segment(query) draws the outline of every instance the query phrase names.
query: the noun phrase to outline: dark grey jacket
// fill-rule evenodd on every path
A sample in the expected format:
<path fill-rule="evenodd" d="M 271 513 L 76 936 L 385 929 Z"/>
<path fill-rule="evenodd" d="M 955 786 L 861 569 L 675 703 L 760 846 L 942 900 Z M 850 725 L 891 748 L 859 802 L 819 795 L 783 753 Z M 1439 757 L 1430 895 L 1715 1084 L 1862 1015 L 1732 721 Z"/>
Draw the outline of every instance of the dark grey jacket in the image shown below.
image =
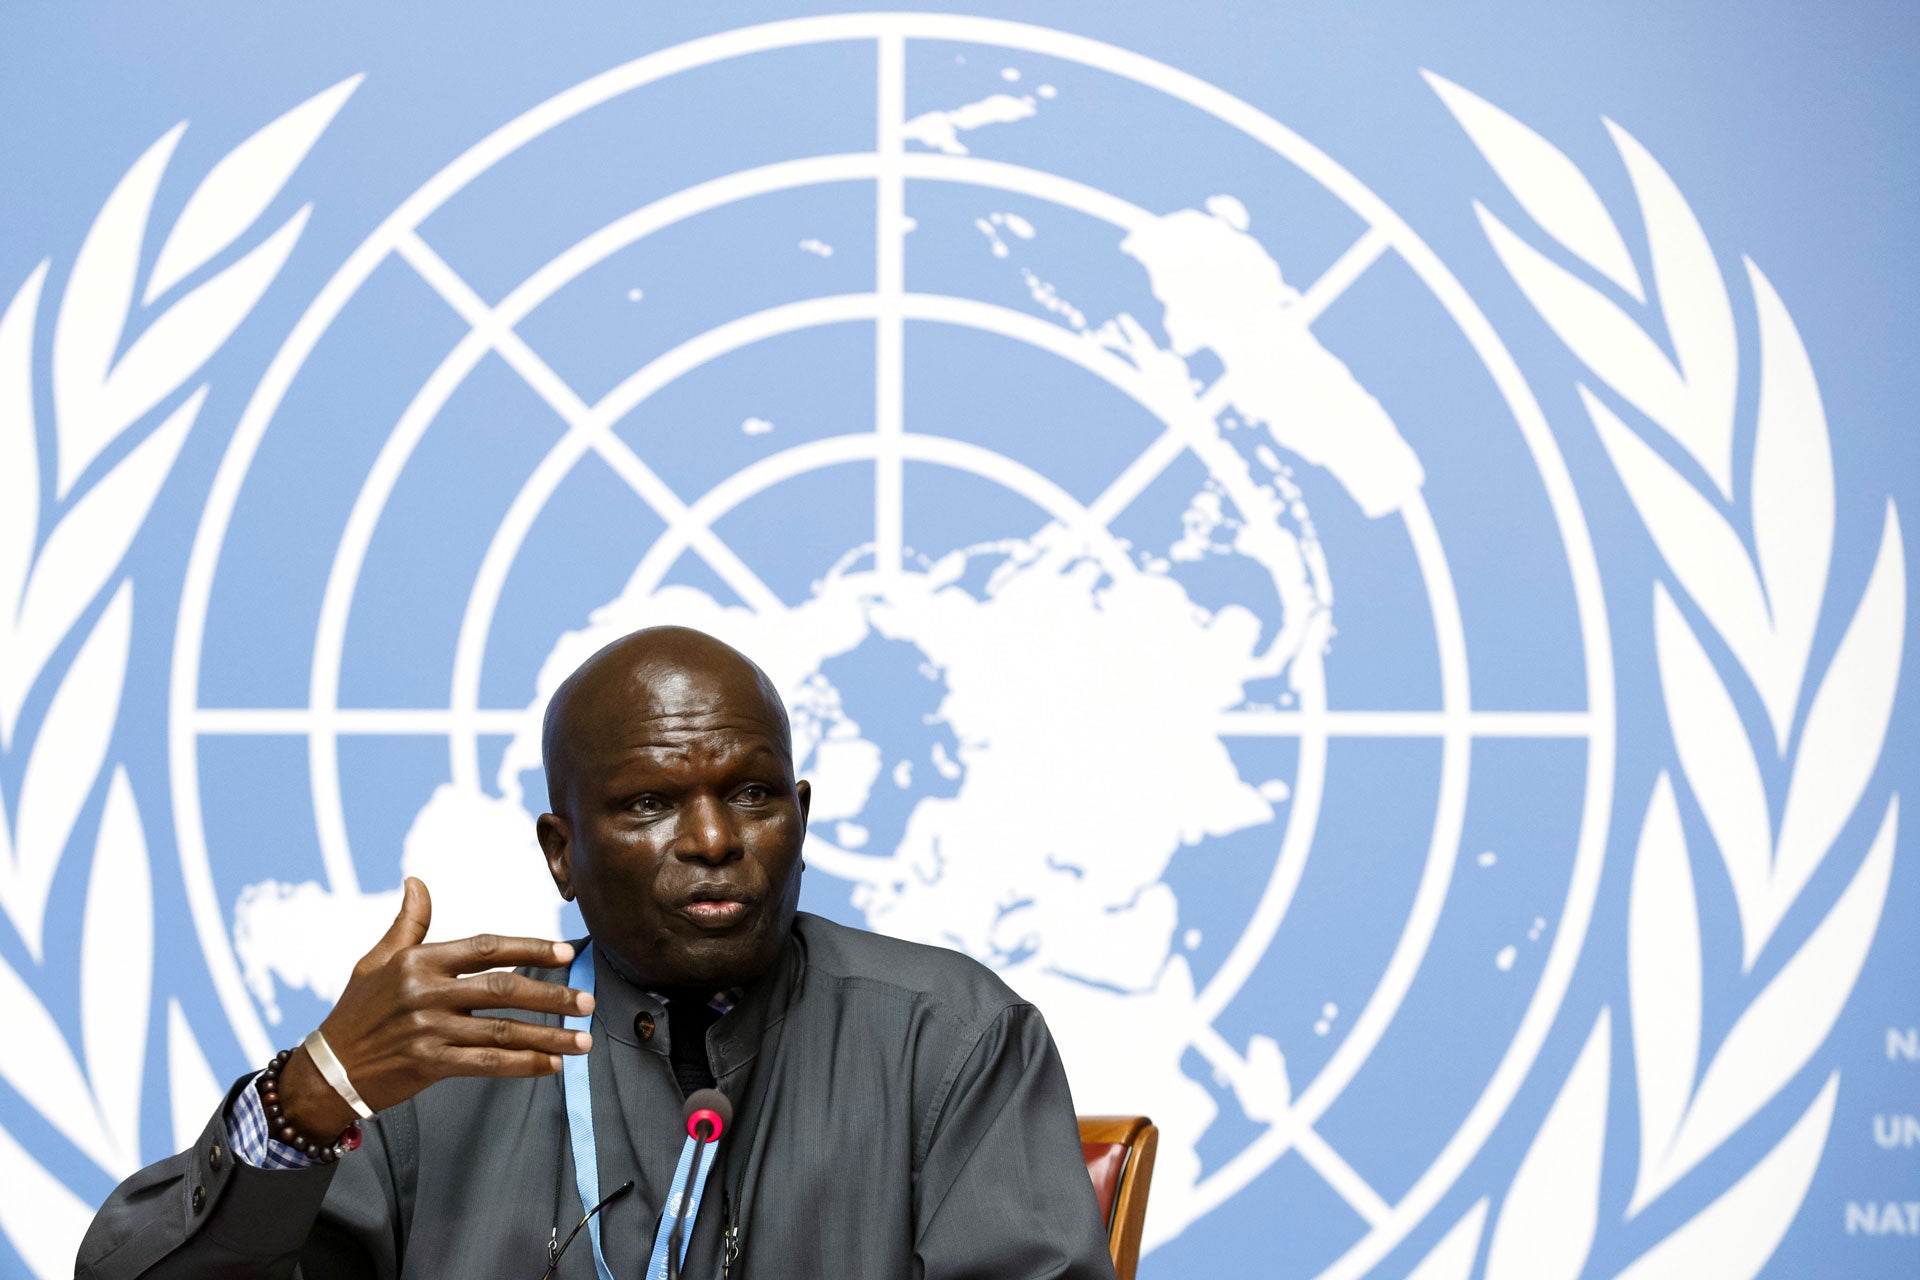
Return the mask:
<path fill-rule="evenodd" d="M 740 1248 L 728 1280 L 1108 1278 L 1112 1273 L 1061 1064 L 1041 1016 L 984 967 L 953 952 L 901 942 L 801 914 L 781 959 L 708 1034 L 709 1061 L 737 1111 L 696 1220 L 686 1274 L 697 1280 L 720 1276 L 722 1219 L 738 1224 Z M 444 1081 L 365 1125 L 365 1144 L 338 1164 L 288 1172 L 237 1166 L 228 1149 L 224 1106 L 193 1149 L 152 1165 L 120 1184 L 94 1220 L 78 1254 L 79 1277 L 496 1277 L 539 1280 L 554 1232 L 562 1239 L 583 1214 L 573 1176 L 560 1079 Z M 681 1098 L 669 1061 L 669 1025 L 662 1005 L 622 979 L 598 956 L 592 1077 L 602 1194 L 632 1177 L 637 1187 L 602 1213 L 603 1247 L 615 1276 L 641 1276 L 680 1145 Z M 561 1280 L 594 1280 L 591 1246 L 584 1231 L 560 1261 Z M 639 1014 L 652 1014 L 652 1036 L 636 1033 Z M 564 971 L 529 970 L 537 978 L 564 982 Z"/>

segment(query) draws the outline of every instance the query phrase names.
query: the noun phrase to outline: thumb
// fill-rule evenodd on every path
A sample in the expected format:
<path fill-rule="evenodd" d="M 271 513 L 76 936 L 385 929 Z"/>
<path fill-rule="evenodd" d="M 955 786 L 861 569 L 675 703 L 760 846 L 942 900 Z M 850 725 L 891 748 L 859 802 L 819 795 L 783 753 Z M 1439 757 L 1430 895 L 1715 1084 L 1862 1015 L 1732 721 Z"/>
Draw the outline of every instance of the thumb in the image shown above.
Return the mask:
<path fill-rule="evenodd" d="M 406 948 L 418 945 L 424 940 L 429 927 L 431 915 L 431 899 L 424 881 L 408 876 L 404 881 L 402 902 L 394 921 L 373 949 L 373 954 L 383 959 L 389 958 Z"/>

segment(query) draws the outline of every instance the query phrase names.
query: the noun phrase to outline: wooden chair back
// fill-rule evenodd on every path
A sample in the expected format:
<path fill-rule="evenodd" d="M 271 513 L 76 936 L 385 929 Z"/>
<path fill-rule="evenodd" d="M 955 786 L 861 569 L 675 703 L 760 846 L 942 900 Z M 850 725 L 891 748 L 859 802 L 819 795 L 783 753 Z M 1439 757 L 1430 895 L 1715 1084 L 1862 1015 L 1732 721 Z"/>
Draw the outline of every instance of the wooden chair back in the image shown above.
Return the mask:
<path fill-rule="evenodd" d="M 1079 1126 L 1083 1155 L 1109 1235 L 1109 1247 L 1118 1280 L 1134 1280 L 1159 1131 L 1146 1116 L 1079 1116 Z"/>

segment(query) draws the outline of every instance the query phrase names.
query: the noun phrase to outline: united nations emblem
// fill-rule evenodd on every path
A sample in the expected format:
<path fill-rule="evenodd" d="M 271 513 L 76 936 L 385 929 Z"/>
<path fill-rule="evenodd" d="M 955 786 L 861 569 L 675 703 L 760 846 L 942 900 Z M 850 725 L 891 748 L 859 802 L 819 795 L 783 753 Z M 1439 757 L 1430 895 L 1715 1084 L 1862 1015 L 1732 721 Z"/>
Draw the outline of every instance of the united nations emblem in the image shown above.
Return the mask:
<path fill-rule="evenodd" d="M 1881 753 L 1903 639 L 1905 568 L 1893 509 L 1863 598 L 1829 609 L 1833 477 L 1817 388 L 1786 308 L 1749 263 L 1761 357 L 1756 422 L 1738 426 L 1734 305 L 1688 206 L 1653 157 L 1615 128 L 1647 233 L 1653 298 L 1611 214 L 1574 164 L 1525 125 L 1445 79 L 1431 83 L 1540 236 L 1479 210 L 1495 252 L 1546 325 L 1589 370 L 1585 410 L 1663 566 L 1651 589 L 1659 688 L 1674 755 L 1648 795 L 1617 795 L 1615 636 L 1579 493 L 1538 399 L 1474 296 L 1399 216 L 1329 155 L 1240 99 L 1157 61 L 1057 30 L 947 15 L 855 14 L 748 27 L 651 54 L 568 89 L 485 137 L 399 205 L 319 290 L 250 398 L 207 499 L 180 599 L 168 718 L 174 834 L 196 936 L 237 1041 L 254 1059 L 315 1018 L 391 913 L 402 871 L 434 886 L 436 933 L 569 931 L 536 853 L 539 713 L 556 682 L 605 640 L 657 621 L 700 626 L 754 655 L 782 686 L 815 798 L 804 907 L 870 929 L 967 951 L 1047 1013 L 1083 1111 L 1151 1111 L 1163 1134 L 1147 1238 L 1171 1267 L 1222 1261 L 1213 1222 L 1235 1224 L 1277 1275 L 1575 1276 L 1592 1258 L 1674 1276 L 1703 1250 L 1757 1272 L 1795 1214 L 1826 1138 L 1837 1075 L 1667 1234 L 1600 1247 L 1602 1174 L 1638 1139 L 1629 1221 L 1750 1123 L 1820 1051 L 1875 932 L 1893 853 L 1894 802 L 1864 854 L 1842 838 Z M 139 810 L 121 773 L 106 797 L 86 946 L 153 945 L 148 896 L 112 893 L 149 873 Z M 37 625 L 56 640 L 98 615 L 38 735 L 110 673 L 109 732 L 127 665 L 129 586 L 98 611 L 117 553 L 72 607 Z M 1699 875 L 1736 902 L 1744 1002 L 1723 1038 L 1703 1039 Z M 1576 1057 L 1542 1058 L 1584 954 L 1624 955 L 1626 1007 L 1580 1010 Z M 257 217 L 344 99 L 348 84 L 272 126 Z M 148 455 L 129 538 L 201 404 L 193 396 L 70 510 Z M 92 1096 L 119 1098 L 88 1154 L 130 1168 L 140 1092 L 100 1076 L 87 1042 Z M 39 274 L 0 323 L 0 376 L 29 367 Z M 39 959 L 39 912 L 20 908 L 34 863 L 23 798 L 5 905 Z M 1502 1124 L 1533 1126 L 1498 1195 L 1465 1178 Z M 1609 854 L 1631 879 L 1624 940 L 1592 928 Z M 225 249 L 207 231 L 156 266 L 149 302 Z M 60 486 L 91 473 L 62 397 Z M 1840 654 L 1810 676 L 1815 626 L 1846 618 Z M 1830 892 L 1808 887 L 1836 847 L 1858 867 Z M 56 531 L 5 597 L 31 604 Z M 179 1073 L 208 1077 L 176 1003 Z M 1513 1111 L 1523 1086 L 1552 1070 L 1545 1114 Z M 192 377 L 130 401 L 110 439 Z M 1734 482 L 1735 435 L 1752 431 L 1751 475 Z M 56 1124 L 64 1100 L 8 1078 Z M 39 679 L 23 664 L 9 632 L 7 689 Z M 107 403 L 133 352 L 86 387 Z M 1638 1120 L 1608 1117 L 1629 1075 Z M 1256 1226 L 1284 1219 L 1287 1257 Z"/>

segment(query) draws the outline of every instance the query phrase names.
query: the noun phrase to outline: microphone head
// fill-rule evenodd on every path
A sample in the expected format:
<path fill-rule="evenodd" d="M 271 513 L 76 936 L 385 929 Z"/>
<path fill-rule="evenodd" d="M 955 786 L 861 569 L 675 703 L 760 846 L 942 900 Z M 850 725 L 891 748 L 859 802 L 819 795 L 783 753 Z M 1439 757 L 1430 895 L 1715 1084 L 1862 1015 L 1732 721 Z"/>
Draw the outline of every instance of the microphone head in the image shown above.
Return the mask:
<path fill-rule="evenodd" d="M 732 1122 L 733 1115 L 731 1101 L 717 1089 L 707 1088 L 696 1091 L 685 1100 L 683 1114 L 688 1134 L 697 1140 L 705 1142 L 717 1141 Z"/>

